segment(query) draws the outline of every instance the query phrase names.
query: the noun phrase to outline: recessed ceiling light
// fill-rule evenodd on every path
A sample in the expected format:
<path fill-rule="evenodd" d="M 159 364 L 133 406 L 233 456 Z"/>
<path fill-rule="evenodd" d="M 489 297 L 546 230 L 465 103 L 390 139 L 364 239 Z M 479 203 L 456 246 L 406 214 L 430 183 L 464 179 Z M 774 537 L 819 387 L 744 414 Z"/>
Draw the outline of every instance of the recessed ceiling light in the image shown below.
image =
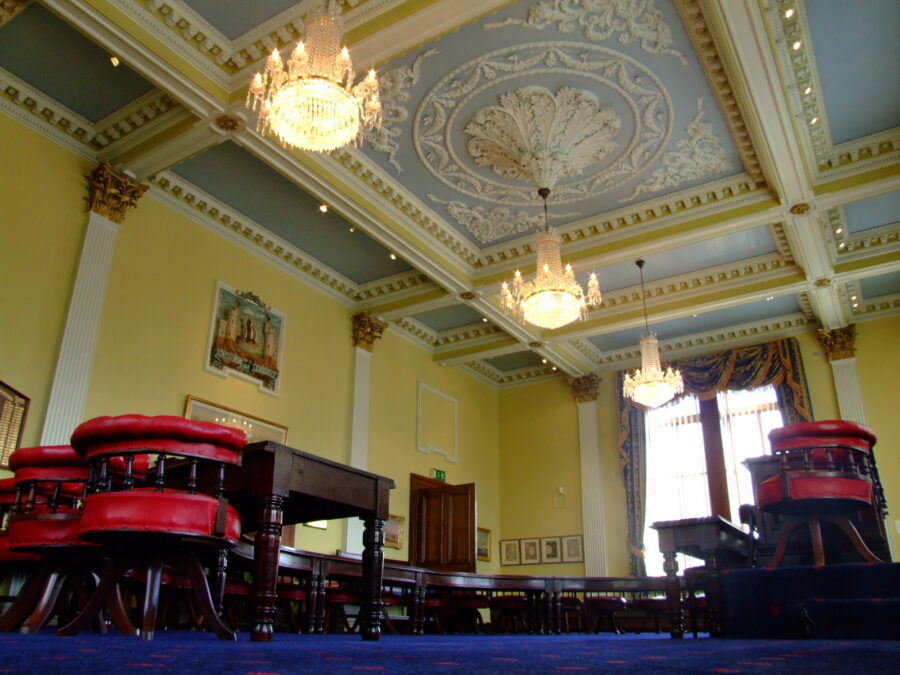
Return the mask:
<path fill-rule="evenodd" d="M 817 124 L 819 120 L 820 119 L 816 116 L 810 120 L 811 125 L 812 124 Z"/>
<path fill-rule="evenodd" d="M 802 41 L 800 40 L 796 40 L 792 45 L 793 50 L 799 50 L 802 46 Z"/>
<path fill-rule="evenodd" d="M 390 259 L 392 260 L 396 260 L 397 258 L 395 254 L 394 253 L 390 253 Z"/>
<path fill-rule="evenodd" d="M 482 319 L 483 322 L 488 322 L 488 319 L 484 317 Z"/>
<path fill-rule="evenodd" d="M 350 225 L 349 230 L 351 233 L 355 232 L 356 229 L 355 226 L 351 226 Z"/>
<path fill-rule="evenodd" d="M 784 15 L 786 19 L 789 19 L 794 15 L 795 11 L 793 8 L 790 8 L 785 11 Z"/>
<path fill-rule="evenodd" d="M 114 56 L 110 56 L 110 61 L 114 67 L 118 67 L 120 65 L 120 61 L 118 57 Z"/>
<path fill-rule="evenodd" d="M 326 213 L 328 210 L 328 206 L 325 204 L 321 204 L 319 207 L 319 209 L 322 213 Z"/>
<path fill-rule="evenodd" d="M 839 248 L 844 248 L 846 245 L 846 243 L 842 242 L 839 244 Z"/>
<path fill-rule="evenodd" d="M 766 301 L 770 301 L 774 299 L 774 296 L 769 296 L 765 298 Z"/>
<path fill-rule="evenodd" d="M 552 371 L 556 371 L 557 369 L 556 365 L 555 367 L 554 365 L 551 369 Z"/>
<path fill-rule="evenodd" d="M 696 314 L 692 314 L 692 317 L 695 318 L 699 315 Z"/>
<path fill-rule="evenodd" d="M 545 358 L 542 359 L 542 364 L 546 364 L 547 363 L 547 359 Z"/>
<path fill-rule="evenodd" d="M 842 228 L 837 228 L 835 231 L 836 234 L 841 234 L 842 232 Z"/>
<path fill-rule="evenodd" d="M 860 305 L 857 303 L 853 303 L 853 308 L 856 308 Z"/>
<path fill-rule="evenodd" d="M 812 88 L 813 87 L 809 86 L 804 90 L 804 94 L 807 95 L 811 94 L 812 90 Z"/>
<path fill-rule="evenodd" d="M 854 296 L 851 296 L 851 300 L 854 301 L 858 300 L 856 295 L 852 295 Z"/>

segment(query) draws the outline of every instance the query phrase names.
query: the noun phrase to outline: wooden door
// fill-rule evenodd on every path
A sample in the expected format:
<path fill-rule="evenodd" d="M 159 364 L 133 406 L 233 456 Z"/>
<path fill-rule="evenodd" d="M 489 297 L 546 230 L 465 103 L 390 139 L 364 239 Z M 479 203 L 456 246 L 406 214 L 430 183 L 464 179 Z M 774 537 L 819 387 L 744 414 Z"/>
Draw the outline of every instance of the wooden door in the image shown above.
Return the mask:
<path fill-rule="evenodd" d="M 411 479 L 410 533 L 411 537 L 410 556 L 412 565 L 438 570 L 474 572 L 476 563 L 476 530 L 475 525 L 476 497 L 475 484 L 451 485 L 414 475 Z"/>

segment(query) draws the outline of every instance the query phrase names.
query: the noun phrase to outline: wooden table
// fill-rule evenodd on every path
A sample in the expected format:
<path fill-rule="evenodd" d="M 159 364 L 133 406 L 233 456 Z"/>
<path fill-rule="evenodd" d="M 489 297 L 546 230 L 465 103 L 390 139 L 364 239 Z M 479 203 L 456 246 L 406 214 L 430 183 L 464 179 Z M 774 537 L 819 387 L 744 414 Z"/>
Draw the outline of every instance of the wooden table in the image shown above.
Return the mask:
<path fill-rule="evenodd" d="M 656 522 L 651 525 L 659 534 L 659 547 L 664 557 L 664 567 L 669 583 L 666 590 L 673 637 L 682 637 L 684 630 L 684 618 L 680 600 L 681 584 L 677 577 L 678 567 L 675 553 L 682 553 L 699 558 L 705 562 L 707 603 L 710 635 L 719 636 L 724 634 L 723 600 L 719 575 L 723 567 L 749 564 L 749 534 L 719 515 L 699 518 Z"/>
<path fill-rule="evenodd" d="M 270 641 L 273 633 L 279 554 L 283 525 L 312 521 L 352 517 L 363 518 L 365 525 L 362 560 L 362 591 L 360 613 L 360 629 L 363 640 L 378 640 L 380 635 L 381 593 L 383 566 L 384 521 L 388 518 L 389 492 L 395 485 L 393 480 L 335 462 L 273 442 L 249 444 L 242 453 L 242 466 L 228 469 L 225 478 L 225 491 L 230 503 L 241 516 L 243 532 L 255 532 L 254 554 L 255 609 L 251 640 Z"/>

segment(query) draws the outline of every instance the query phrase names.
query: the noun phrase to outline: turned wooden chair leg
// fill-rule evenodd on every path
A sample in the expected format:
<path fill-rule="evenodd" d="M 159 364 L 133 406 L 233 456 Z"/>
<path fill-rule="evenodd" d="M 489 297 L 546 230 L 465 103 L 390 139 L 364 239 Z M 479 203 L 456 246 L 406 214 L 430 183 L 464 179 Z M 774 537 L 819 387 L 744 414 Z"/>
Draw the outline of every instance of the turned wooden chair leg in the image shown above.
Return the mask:
<path fill-rule="evenodd" d="M 806 519 L 794 516 L 790 516 L 783 519 L 781 531 L 774 554 L 767 568 L 770 569 L 777 567 L 782 561 L 787 549 L 793 530 L 799 525 L 806 522 Z"/>
<path fill-rule="evenodd" d="M 822 521 L 831 523 L 837 526 L 847 535 L 857 552 L 868 562 L 884 562 L 873 553 L 862 538 L 855 526 L 847 518 L 840 516 L 825 515 L 821 517 Z"/>
<path fill-rule="evenodd" d="M 106 606 L 110 596 L 117 588 L 118 580 L 126 571 L 134 566 L 132 560 L 123 556 L 111 559 L 96 589 L 88 602 L 78 615 L 72 621 L 58 629 L 57 636 L 74 636 L 81 630 L 89 626 L 91 620 Z"/>
<path fill-rule="evenodd" d="M 46 578 L 49 573 L 45 570 L 33 572 L 11 605 L 4 614 L 0 616 L 0 632 L 9 632 L 14 630 L 28 618 L 41 595 L 42 591 L 46 584 Z"/>
<path fill-rule="evenodd" d="M 222 640 L 236 641 L 236 634 L 226 626 L 216 612 L 203 569 L 198 561 L 194 558 L 183 558 L 178 561 L 177 568 L 190 579 L 194 595 L 202 614 L 206 620 L 208 627 Z"/>
<path fill-rule="evenodd" d="M 52 616 L 63 583 L 68 575 L 55 568 L 48 576 L 37 604 L 27 619 L 18 630 L 23 634 L 33 634 L 38 632 Z"/>

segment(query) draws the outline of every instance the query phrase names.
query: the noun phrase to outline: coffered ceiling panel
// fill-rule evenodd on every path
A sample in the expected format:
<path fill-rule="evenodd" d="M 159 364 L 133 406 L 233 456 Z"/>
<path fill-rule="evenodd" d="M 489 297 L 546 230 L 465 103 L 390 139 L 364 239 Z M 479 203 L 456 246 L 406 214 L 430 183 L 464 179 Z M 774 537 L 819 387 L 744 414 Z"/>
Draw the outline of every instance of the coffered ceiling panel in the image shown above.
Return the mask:
<path fill-rule="evenodd" d="M 414 319 L 437 332 L 450 330 L 482 321 L 482 316 L 476 311 L 467 305 L 459 304 L 413 315 Z"/>
<path fill-rule="evenodd" d="M 862 279 L 859 284 L 864 298 L 869 299 L 900 293 L 900 271 L 891 273 Z"/>
<path fill-rule="evenodd" d="M 235 8 L 230 11 L 223 11 L 223 0 L 184 0 L 184 4 L 228 39 L 233 40 L 238 37 L 297 5 L 296 0 L 286 0 L 244 1 L 240 2 L 239 8 Z"/>
<path fill-rule="evenodd" d="M 844 212 L 847 228 L 851 234 L 887 225 L 896 224 L 900 219 L 900 191 L 896 191 L 844 205 Z"/>

